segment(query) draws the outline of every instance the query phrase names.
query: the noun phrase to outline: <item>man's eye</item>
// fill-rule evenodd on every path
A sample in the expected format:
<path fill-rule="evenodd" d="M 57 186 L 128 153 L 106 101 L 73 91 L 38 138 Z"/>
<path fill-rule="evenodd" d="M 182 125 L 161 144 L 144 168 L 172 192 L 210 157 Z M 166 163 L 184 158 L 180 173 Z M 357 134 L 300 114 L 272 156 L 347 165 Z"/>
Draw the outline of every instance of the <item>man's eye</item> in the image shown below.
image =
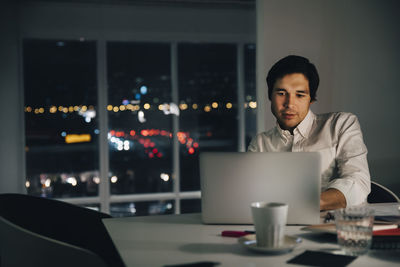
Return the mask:
<path fill-rule="evenodd" d="M 284 96 L 285 94 L 285 92 L 279 91 L 275 93 L 280 96 Z"/>
<path fill-rule="evenodd" d="M 306 96 L 307 95 L 299 94 L 298 93 L 297 97 L 302 98 Z"/>

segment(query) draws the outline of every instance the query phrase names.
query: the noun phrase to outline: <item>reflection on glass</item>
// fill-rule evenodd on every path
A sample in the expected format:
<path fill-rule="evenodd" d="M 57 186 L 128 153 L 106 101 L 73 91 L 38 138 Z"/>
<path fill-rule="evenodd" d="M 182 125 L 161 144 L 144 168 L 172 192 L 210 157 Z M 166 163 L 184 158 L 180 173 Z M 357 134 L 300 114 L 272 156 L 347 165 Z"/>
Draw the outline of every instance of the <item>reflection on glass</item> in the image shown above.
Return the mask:
<path fill-rule="evenodd" d="M 180 131 L 185 133 L 185 139 L 180 143 L 186 146 L 186 149 L 180 150 L 181 186 L 181 191 L 200 190 L 199 177 L 198 156 L 200 151 L 237 151 L 237 72 L 236 45 L 230 44 L 196 44 L 184 43 L 178 45 L 178 73 L 179 81 Z"/>
<path fill-rule="evenodd" d="M 87 204 L 83 205 L 79 205 L 82 207 L 90 209 L 96 211 L 100 211 L 100 205 L 98 204 Z"/>
<path fill-rule="evenodd" d="M 120 194 L 159 192 L 167 192 L 172 190 L 172 132 L 170 62 L 170 45 L 159 43 L 138 43 L 108 42 L 107 47 L 108 99 L 109 129 L 108 138 L 109 142 L 111 193 Z"/>
<path fill-rule="evenodd" d="M 166 201 L 160 201 L 138 202 L 118 203 L 114 203 L 110 205 L 110 215 L 114 217 L 142 216 L 148 215 L 152 215 L 173 214 L 174 212 L 174 200 L 168 200 Z"/>
<path fill-rule="evenodd" d="M 92 196 L 98 194 L 99 175 L 98 170 L 98 136 L 99 132 L 96 114 L 97 107 L 96 70 L 96 45 L 94 41 L 72 41 L 36 40 L 28 39 L 23 41 L 25 119 L 26 167 L 27 176 L 25 186 L 29 194 L 60 198 L 65 197 Z"/>
<path fill-rule="evenodd" d="M 188 213 L 200 213 L 201 211 L 201 199 L 184 199 L 180 201 L 181 209 L 181 214 Z"/>
<path fill-rule="evenodd" d="M 257 111 L 256 90 L 256 76 L 255 72 L 256 62 L 256 49 L 254 44 L 245 45 L 244 51 L 245 75 L 245 120 L 246 124 L 245 133 L 245 143 L 247 148 L 251 140 L 256 134 L 256 115 Z"/>

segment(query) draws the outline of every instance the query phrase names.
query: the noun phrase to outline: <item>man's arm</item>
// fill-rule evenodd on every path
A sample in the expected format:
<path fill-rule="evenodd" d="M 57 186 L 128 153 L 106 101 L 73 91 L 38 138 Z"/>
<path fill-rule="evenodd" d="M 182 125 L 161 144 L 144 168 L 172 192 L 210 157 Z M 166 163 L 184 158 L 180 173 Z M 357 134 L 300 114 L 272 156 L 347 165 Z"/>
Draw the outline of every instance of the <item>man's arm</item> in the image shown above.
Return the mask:
<path fill-rule="evenodd" d="M 331 188 L 321 193 L 320 200 L 320 210 L 331 210 L 335 209 L 344 208 L 346 207 L 346 201 L 345 197 L 342 192 L 336 189 L 332 188 Z"/>
<path fill-rule="evenodd" d="M 338 177 L 332 180 L 328 185 L 328 190 L 321 194 L 321 209 L 331 209 L 362 204 L 366 201 L 367 196 L 370 191 L 370 177 L 367 160 L 367 149 L 364 143 L 359 123 L 355 115 L 346 113 L 341 116 L 335 125 L 338 138 L 336 157 L 336 162 L 338 170 Z"/>

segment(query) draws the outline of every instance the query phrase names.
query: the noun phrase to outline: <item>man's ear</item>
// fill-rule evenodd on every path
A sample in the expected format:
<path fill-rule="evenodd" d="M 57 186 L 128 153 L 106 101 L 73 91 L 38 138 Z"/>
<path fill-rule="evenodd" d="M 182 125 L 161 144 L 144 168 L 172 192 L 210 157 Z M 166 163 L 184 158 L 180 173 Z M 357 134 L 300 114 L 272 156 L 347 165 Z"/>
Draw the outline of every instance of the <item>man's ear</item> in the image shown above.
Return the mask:
<path fill-rule="evenodd" d="M 310 103 L 310 105 L 316 102 L 316 100 L 311 100 Z"/>

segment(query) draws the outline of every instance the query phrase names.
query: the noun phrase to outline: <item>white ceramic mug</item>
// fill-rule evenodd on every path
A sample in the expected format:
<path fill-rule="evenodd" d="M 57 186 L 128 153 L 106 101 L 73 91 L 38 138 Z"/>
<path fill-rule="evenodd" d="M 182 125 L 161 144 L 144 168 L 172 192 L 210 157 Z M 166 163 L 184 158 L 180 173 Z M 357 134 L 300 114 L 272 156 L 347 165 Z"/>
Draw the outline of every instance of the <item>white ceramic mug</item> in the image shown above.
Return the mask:
<path fill-rule="evenodd" d="M 288 205 L 284 203 L 262 202 L 255 202 L 251 204 L 252 215 L 256 233 L 257 246 L 264 247 L 278 247 L 282 245 L 284 237 L 285 227 L 287 220 Z"/>

